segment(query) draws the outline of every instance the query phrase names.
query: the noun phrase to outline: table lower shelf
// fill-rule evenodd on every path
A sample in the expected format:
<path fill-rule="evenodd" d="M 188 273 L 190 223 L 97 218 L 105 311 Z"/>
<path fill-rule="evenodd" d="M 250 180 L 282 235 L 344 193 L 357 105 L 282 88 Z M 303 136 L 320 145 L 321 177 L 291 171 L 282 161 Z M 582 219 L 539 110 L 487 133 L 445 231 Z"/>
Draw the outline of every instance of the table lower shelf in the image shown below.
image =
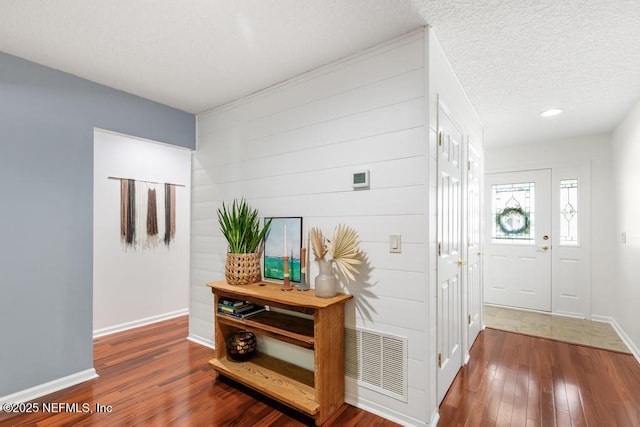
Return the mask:
<path fill-rule="evenodd" d="M 319 405 L 316 400 L 316 392 L 313 386 L 313 372 L 266 355 L 259 354 L 245 362 L 236 362 L 226 358 L 218 359 L 211 359 L 209 363 L 219 373 L 226 376 L 311 416 L 315 416 L 319 410 Z"/>

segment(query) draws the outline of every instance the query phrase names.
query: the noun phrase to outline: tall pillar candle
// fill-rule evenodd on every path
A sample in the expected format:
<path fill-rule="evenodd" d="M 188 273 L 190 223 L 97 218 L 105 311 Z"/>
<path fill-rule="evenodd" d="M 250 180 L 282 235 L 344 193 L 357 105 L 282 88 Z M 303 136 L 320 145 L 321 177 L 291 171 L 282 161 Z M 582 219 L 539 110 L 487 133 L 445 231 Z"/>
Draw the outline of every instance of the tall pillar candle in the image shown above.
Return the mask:
<path fill-rule="evenodd" d="M 286 225 L 285 223 L 283 232 L 284 238 L 284 245 L 283 268 L 283 285 L 280 290 L 287 291 L 294 289 L 290 284 L 289 271 L 289 258 L 288 254 L 287 235 Z"/>

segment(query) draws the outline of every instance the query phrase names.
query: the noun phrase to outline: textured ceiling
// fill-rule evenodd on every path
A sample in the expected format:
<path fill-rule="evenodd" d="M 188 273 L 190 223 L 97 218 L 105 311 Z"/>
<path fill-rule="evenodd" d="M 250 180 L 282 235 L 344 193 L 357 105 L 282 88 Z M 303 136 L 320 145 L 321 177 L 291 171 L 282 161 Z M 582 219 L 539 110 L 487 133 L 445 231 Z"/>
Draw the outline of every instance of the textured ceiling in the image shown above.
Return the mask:
<path fill-rule="evenodd" d="M 640 0 L 539 0 L 534 2 L 497 0 L 475 1 L 363 0 L 0 0 L 0 50 L 56 69 L 194 113 L 210 109 L 427 24 L 431 24 L 485 126 L 487 145 L 540 141 L 611 131 L 640 97 Z M 550 106 L 564 107 L 566 113 L 547 120 L 537 114 Z"/>
<path fill-rule="evenodd" d="M 640 0 L 564 0 L 508 1 L 504 0 L 460 1 L 423 1 L 419 8 L 421 14 L 428 17 L 453 67 L 485 126 L 486 142 L 491 145 L 549 140 L 588 134 L 610 132 L 640 99 Z M 564 107 L 565 113 L 551 118 L 541 118 L 538 113 L 550 107 Z"/>

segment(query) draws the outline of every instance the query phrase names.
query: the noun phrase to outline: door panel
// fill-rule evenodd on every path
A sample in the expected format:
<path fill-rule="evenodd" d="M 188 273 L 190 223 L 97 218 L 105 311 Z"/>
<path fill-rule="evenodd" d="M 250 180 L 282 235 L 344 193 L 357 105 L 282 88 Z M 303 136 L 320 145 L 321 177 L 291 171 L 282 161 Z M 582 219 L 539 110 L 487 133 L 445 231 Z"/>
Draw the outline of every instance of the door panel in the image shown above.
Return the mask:
<path fill-rule="evenodd" d="M 442 400 L 462 364 L 462 310 L 461 291 L 462 287 L 461 248 L 461 199 L 463 134 L 439 102 L 438 118 L 438 212 L 437 237 L 438 241 L 437 272 L 437 350 L 438 354 L 437 383 L 438 404 Z"/>
<path fill-rule="evenodd" d="M 467 353 L 471 347 L 481 329 L 482 318 L 481 318 L 483 298 L 482 291 L 481 246 L 481 182 L 482 170 L 480 153 L 469 140 L 467 146 L 467 225 L 466 229 L 467 235 L 466 241 L 467 245 L 467 268 L 466 277 L 467 291 L 466 295 L 467 301 Z"/>
<path fill-rule="evenodd" d="M 486 303 L 546 311 L 551 311 L 551 171 L 548 169 L 485 175 L 485 194 L 486 208 L 490 212 L 485 221 L 486 227 L 485 245 L 486 251 L 484 299 Z"/>

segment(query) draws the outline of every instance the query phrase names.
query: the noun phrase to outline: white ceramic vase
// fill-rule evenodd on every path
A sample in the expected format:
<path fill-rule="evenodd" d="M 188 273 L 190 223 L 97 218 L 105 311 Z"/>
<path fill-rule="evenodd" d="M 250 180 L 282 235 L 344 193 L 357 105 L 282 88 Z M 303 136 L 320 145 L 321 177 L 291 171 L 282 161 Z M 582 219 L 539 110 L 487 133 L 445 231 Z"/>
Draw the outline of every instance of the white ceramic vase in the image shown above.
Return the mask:
<path fill-rule="evenodd" d="M 337 292 L 337 279 L 334 274 L 333 269 L 333 261 L 323 259 L 318 261 L 320 273 L 315 277 L 315 296 L 323 298 L 330 298 L 336 296 Z"/>

